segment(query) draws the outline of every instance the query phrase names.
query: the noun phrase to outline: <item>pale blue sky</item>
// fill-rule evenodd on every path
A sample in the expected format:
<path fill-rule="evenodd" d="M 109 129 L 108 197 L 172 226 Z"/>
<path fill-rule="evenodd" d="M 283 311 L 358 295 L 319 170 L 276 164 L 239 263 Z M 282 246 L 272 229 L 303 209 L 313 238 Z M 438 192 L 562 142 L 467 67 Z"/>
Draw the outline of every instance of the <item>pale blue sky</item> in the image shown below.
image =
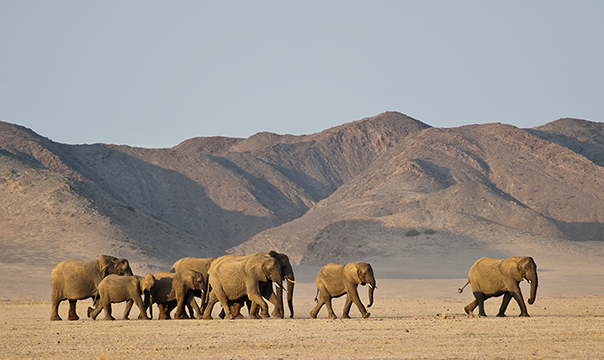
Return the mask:
<path fill-rule="evenodd" d="M 0 120 L 25 126 L 57 142 L 74 144 L 103 142 L 148 147 L 171 147 L 190 137 L 216 135 L 246 137 L 261 131 L 295 134 L 307 134 L 390 110 L 402 112 L 435 127 L 452 127 L 475 123 L 500 122 L 531 128 L 566 116 L 604 122 L 604 1 L 170 1 L 0 1 Z"/>

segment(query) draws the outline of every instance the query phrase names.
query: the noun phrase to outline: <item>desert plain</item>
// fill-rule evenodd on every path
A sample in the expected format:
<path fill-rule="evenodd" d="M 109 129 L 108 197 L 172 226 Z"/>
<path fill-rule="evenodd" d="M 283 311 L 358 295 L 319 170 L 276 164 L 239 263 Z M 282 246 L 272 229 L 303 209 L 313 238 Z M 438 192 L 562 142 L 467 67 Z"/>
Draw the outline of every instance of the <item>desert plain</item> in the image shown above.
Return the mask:
<path fill-rule="evenodd" d="M 295 292 L 295 315 L 294 319 L 228 320 L 218 319 L 219 306 L 214 307 L 214 320 L 137 320 L 138 309 L 134 307 L 128 320 L 104 321 L 102 312 L 96 322 L 86 317 L 86 309 L 93 304 L 90 300 L 78 301 L 79 321 L 50 322 L 50 301 L 0 301 L 0 359 L 163 359 L 167 358 L 190 359 L 496 359 L 596 359 L 604 357 L 604 292 L 601 285 L 601 275 L 563 276 L 559 270 L 543 271 L 540 275 L 540 285 L 536 302 L 528 307 L 530 318 L 520 318 L 517 304 L 512 299 L 505 318 L 495 317 L 502 298 L 489 299 L 485 304 L 488 317 L 469 317 L 462 308 L 473 299 L 471 291 L 457 292 L 467 279 L 414 279 L 380 278 L 380 271 L 376 270 L 377 286 L 370 319 L 361 319 L 358 311 L 353 304 L 350 319 L 328 320 L 325 307 L 320 311 L 318 319 L 310 319 L 309 312 L 314 305 L 315 285 L 313 279 L 319 267 L 295 266 L 298 282 Z M 343 298 L 333 300 L 334 308 L 339 317 L 343 306 Z M 362 301 L 367 304 L 367 287 L 358 286 Z M 121 319 L 123 304 L 115 304 L 113 314 Z M 60 315 L 66 319 L 68 305 L 65 301 L 60 307 Z M 524 281 L 521 286 L 526 298 L 529 286 Z"/>

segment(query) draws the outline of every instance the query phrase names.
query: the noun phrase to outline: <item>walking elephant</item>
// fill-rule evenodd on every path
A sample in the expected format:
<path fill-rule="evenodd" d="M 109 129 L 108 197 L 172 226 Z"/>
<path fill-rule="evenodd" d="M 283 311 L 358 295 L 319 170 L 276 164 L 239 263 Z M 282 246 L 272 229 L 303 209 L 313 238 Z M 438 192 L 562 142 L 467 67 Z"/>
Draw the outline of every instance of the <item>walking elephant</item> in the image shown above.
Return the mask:
<path fill-rule="evenodd" d="M 171 268 L 170 273 L 177 273 L 184 269 L 192 270 L 201 273 L 204 278 L 206 288 L 202 290 L 193 290 L 193 295 L 201 299 L 201 304 L 199 307 L 193 297 L 190 303 L 186 305 L 189 311 L 189 317 L 194 317 L 194 311 L 199 319 L 201 316 L 202 310 L 205 305 L 206 301 L 208 278 L 208 271 L 211 264 L 216 258 L 204 258 L 186 257 L 175 262 Z"/>
<path fill-rule="evenodd" d="M 155 302 L 159 307 L 159 319 L 171 319 L 170 312 L 176 306 L 175 319 L 185 318 L 184 309 L 185 304 L 189 304 L 193 298 L 193 291 L 197 290 L 204 291 L 206 287 L 204 278 L 202 274 L 196 271 L 183 269 L 176 273 L 160 272 L 154 275 L 155 282 L 149 294 L 151 299 L 149 303 L 151 305 Z M 152 318 L 152 309 L 149 316 Z"/>
<path fill-rule="evenodd" d="M 128 260 L 105 255 L 101 255 L 99 260 L 85 261 L 74 259 L 62 261 L 54 267 L 51 273 L 51 296 L 52 302 L 51 315 L 50 320 L 61 320 L 58 311 L 59 304 L 64 300 L 68 300 L 70 306 L 68 316 L 68 320 L 79 320 L 76 310 L 76 306 L 77 300 L 96 297 L 98 284 L 108 275 L 112 274 L 121 275 L 133 275 Z"/>
<path fill-rule="evenodd" d="M 347 294 L 345 305 L 343 311 L 342 318 L 350 318 L 349 313 L 352 303 L 356 305 L 364 319 L 370 316 L 361 302 L 357 290 L 358 285 L 369 285 L 368 289 L 369 303 L 367 307 L 371 307 L 373 303 L 373 297 L 376 286 L 373 270 L 370 264 L 361 262 L 351 262 L 345 265 L 338 265 L 330 263 L 321 268 L 316 278 L 317 292 L 315 299 L 317 305 L 311 310 L 310 315 L 314 319 L 324 304 L 326 305 L 329 319 L 337 319 L 332 307 L 331 299 Z"/>
<path fill-rule="evenodd" d="M 141 299 L 141 295 L 146 294 L 148 299 L 148 293 L 154 285 L 155 279 L 152 274 L 147 273 L 145 277 L 139 276 L 127 276 L 109 275 L 102 280 L 98 286 L 98 294 L 94 304 L 94 308 L 88 307 L 88 317 L 94 320 L 103 309 L 105 310 L 105 320 L 116 320 L 112 315 L 112 310 L 111 303 L 127 302 L 123 315 L 122 320 L 128 320 L 130 311 L 134 302 L 140 310 L 139 319 L 143 319 L 148 320 L 149 318 L 146 313 L 146 306 Z"/>
<path fill-rule="evenodd" d="M 267 304 L 261 296 L 259 282 L 275 282 L 278 287 L 282 286 L 282 281 L 281 267 L 278 261 L 274 258 L 267 254 L 261 253 L 246 256 L 226 255 L 215 260 L 212 264 L 209 270 L 209 285 L 210 289 L 207 305 L 204 311 L 203 319 L 212 319 L 211 314 L 214 304 L 219 301 L 223 307 L 225 314 L 225 319 L 233 319 L 234 317 L 230 310 L 229 302 L 247 296 L 251 301 L 256 303 L 261 308 L 260 317 L 269 317 Z M 258 316 L 251 312 L 249 318 L 255 318 Z"/>
<path fill-rule="evenodd" d="M 270 251 L 268 255 L 274 258 L 279 262 L 283 279 L 287 281 L 287 301 L 291 319 L 294 315 L 293 300 L 294 285 L 296 284 L 293 270 L 289 258 L 286 254 L 278 253 L 274 251 Z M 270 316 L 284 318 L 285 312 L 283 304 L 283 287 L 276 287 L 275 293 L 273 290 L 272 281 L 259 282 L 260 291 L 263 297 L 273 304 L 274 308 Z M 252 303 L 247 296 L 233 302 L 230 307 L 233 317 L 241 317 L 240 310 L 244 303 L 247 303 L 249 312 L 258 317 L 259 307 L 256 303 Z M 255 255 L 267 255 L 260 252 Z M 221 312 L 221 318 L 225 314 Z"/>
<path fill-rule="evenodd" d="M 463 309 L 468 315 L 473 316 L 473 311 L 478 305 L 479 309 L 479 316 L 487 316 L 484 310 L 484 301 L 489 298 L 503 295 L 504 297 L 497 316 L 504 317 L 508 305 L 512 297 L 516 300 L 521 310 L 520 317 L 529 317 L 519 285 L 519 283 L 525 278 L 531 286 L 531 291 L 528 303 L 533 304 L 536 298 L 538 283 L 537 267 L 532 257 L 511 257 L 501 260 L 485 257 L 476 261 L 469 270 L 468 277 L 468 281 L 459 291 L 460 294 L 466 286 L 470 283 L 475 299 Z"/>

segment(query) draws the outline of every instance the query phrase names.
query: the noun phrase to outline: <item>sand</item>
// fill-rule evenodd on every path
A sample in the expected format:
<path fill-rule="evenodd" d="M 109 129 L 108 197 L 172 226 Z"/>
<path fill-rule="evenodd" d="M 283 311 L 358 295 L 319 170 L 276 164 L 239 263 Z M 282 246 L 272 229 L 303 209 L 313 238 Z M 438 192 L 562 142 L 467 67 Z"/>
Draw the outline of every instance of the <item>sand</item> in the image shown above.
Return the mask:
<path fill-rule="evenodd" d="M 527 306 L 531 318 L 520 318 L 518 306 L 512 300 L 505 318 L 495 318 L 501 298 L 486 301 L 487 318 L 469 317 L 462 308 L 473 299 L 470 291 L 457 294 L 456 290 L 466 279 L 381 279 L 378 283 L 370 319 L 362 319 L 353 304 L 350 320 L 328 320 L 325 307 L 320 311 L 318 319 L 311 319 L 308 313 L 314 305 L 315 284 L 311 282 L 300 282 L 295 292 L 295 319 L 217 320 L 218 305 L 214 310 L 214 320 L 136 320 L 138 309 L 134 306 L 129 321 L 104 321 L 102 312 L 96 321 L 86 318 L 86 309 L 92 302 L 88 300 L 78 302 L 79 321 L 49 322 L 50 301 L 0 301 L 0 359 L 44 358 L 51 359 L 112 359 L 129 358 L 164 359 L 168 358 L 189 359 L 209 358 L 216 359 L 347 359 L 351 358 L 368 359 L 432 358 L 445 359 L 520 358 L 543 359 L 561 358 L 580 359 L 595 359 L 604 357 L 604 294 L 597 293 L 598 286 L 586 289 L 594 294 L 573 293 L 563 287 L 543 285 L 534 305 Z M 343 305 L 343 298 L 334 300 L 334 309 L 339 316 Z M 358 287 L 363 301 L 367 304 L 367 287 Z M 120 319 L 123 307 L 119 304 L 114 306 L 114 316 Z M 65 319 L 68 305 L 65 301 L 60 307 L 60 315 Z M 527 284 L 522 284 L 523 292 L 528 293 Z M 308 277 L 302 273 L 300 279 L 306 281 Z M 586 287 L 576 287 L 581 292 Z"/>

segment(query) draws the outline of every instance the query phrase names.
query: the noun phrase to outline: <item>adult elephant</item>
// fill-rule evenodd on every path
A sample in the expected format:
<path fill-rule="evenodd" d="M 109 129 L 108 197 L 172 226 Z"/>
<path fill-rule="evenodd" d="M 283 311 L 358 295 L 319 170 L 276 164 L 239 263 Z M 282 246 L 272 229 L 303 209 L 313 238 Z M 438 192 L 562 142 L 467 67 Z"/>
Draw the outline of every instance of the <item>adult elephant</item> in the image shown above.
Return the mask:
<path fill-rule="evenodd" d="M 68 300 L 70 306 L 68 316 L 68 320 L 78 320 L 79 318 L 76 312 L 76 306 L 77 300 L 96 297 L 98 284 L 108 275 L 112 274 L 133 276 L 128 260 L 105 255 L 101 255 L 99 260 L 85 261 L 74 259 L 66 260 L 56 265 L 51 272 L 51 297 L 52 301 L 51 320 L 62 320 L 58 313 L 59 304 L 64 300 Z"/>
<path fill-rule="evenodd" d="M 171 268 L 170 273 L 176 273 L 186 269 L 196 271 L 202 274 L 205 282 L 206 288 L 202 290 L 193 290 L 193 295 L 201 299 L 201 309 L 205 306 L 207 292 L 208 276 L 208 271 L 211 264 L 216 258 L 206 258 L 186 257 L 175 262 Z M 193 298 L 192 298 L 190 303 L 186 305 L 189 310 L 190 317 L 194 317 L 194 311 L 200 319 L 202 311 Z"/>
<path fill-rule="evenodd" d="M 268 310 L 268 306 L 262 297 L 259 282 L 275 282 L 278 288 L 283 282 L 280 263 L 274 258 L 267 254 L 260 253 L 246 256 L 226 255 L 215 260 L 212 264 L 209 270 L 209 283 L 210 291 L 206 308 L 204 310 L 203 319 L 212 319 L 211 314 L 214 304 L 219 301 L 223 307 L 225 314 L 225 319 L 233 319 L 234 317 L 229 308 L 229 301 L 237 300 L 246 296 L 261 307 L 260 317 L 269 317 Z M 256 318 L 255 314 L 251 312 L 249 318 Z"/>
<path fill-rule="evenodd" d="M 278 253 L 274 251 L 270 251 L 268 254 L 260 252 L 255 255 L 268 255 L 274 258 L 279 262 L 283 278 L 287 283 L 287 300 L 291 319 L 294 315 L 293 300 L 295 277 L 289 258 L 286 254 Z M 271 280 L 259 283 L 261 295 L 274 305 L 274 309 L 270 316 L 284 318 L 285 313 L 283 302 L 283 287 L 277 287 L 274 293 Z M 231 311 L 234 317 L 240 317 L 240 309 L 244 303 L 247 303 L 249 311 L 256 316 L 258 315 L 259 307 L 256 303 L 251 303 L 247 297 L 245 297 L 234 302 L 231 306 Z"/>
<path fill-rule="evenodd" d="M 345 265 L 338 265 L 330 263 L 321 268 L 316 278 L 317 292 L 315 299 L 317 305 L 311 310 L 310 315 L 314 319 L 324 304 L 326 305 L 329 319 L 337 319 L 332 307 L 331 299 L 347 294 L 345 305 L 343 311 L 342 318 L 350 318 L 349 313 L 352 303 L 356 305 L 364 319 L 370 316 L 361 302 L 357 290 L 358 285 L 369 285 L 368 289 L 369 303 L 367 307 L 371 307 L 373 303 L 373 297 L 376 286 L 373 270 L 370 264 L 362 262 L 351 262 Z"/>
<path fill-rule="evenodd" d="M 528 303 L 533 304 L 536 298 L 538 283 L 537 267 L 532 257 L 511 257 L 499 260 L 488 257 L 483 257 L 475 262 L 470 269 L 468 275 L 468 282 L 459 290 L 460 294 L 469 283 L 472 289 L 475 300 L 463 308 L 468 315 L 473 316 L 473 311 L 478 305 L 479 309 L 479 316 L 487 316 L 484 310 L 484 301 L 489 298 L 493 297 L 504 296 L 499 312 L 497 316 L 504 317 L 508 305 L 512 297 L 516 300 L 521 310 L 520 317 L 529 317 L 519 285 L 519 283 L 525 278 L 531 286 L 531 291 Z"/>
<path fill-rule="evenodd" d="M 170 312 L 176 306 L 175 319 L 185 318 L 184 309 L 185 304 L 189 304 L 193 298 L 193 291 L 198 290 L 202 290 L 206 288 L 205 281 L 203 275 L 199 272 L 187 269 L 184 269 L 176 273 L 160 272 L 154 275 L 155 282 L 149 293 L 151 299 L 148 304 L 152 305 L 155 302 L 159 307 L 159 319 L 171 319 Z M 149 316 L 152 318 L 152 309 Z"/>

